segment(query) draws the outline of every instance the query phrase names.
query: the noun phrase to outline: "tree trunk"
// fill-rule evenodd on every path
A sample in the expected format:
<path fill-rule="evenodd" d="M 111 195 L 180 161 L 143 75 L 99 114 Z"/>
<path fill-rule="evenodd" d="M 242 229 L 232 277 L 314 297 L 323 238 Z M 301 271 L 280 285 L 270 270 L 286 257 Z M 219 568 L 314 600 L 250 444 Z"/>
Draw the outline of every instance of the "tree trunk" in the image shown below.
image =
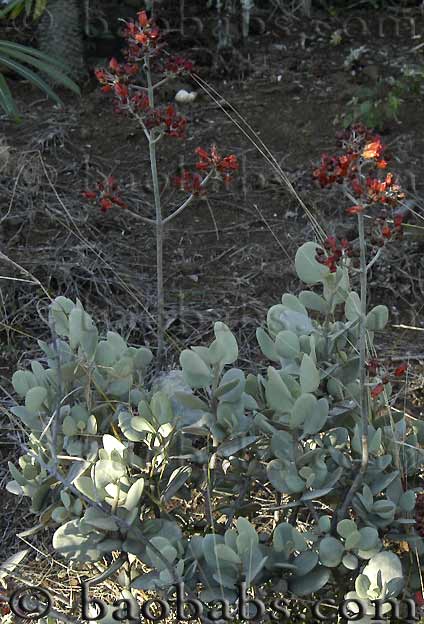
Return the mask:
<path fill-rule="evenodd" d="M 46 10 L 39 22 L 37 33 L 39 49 L 53 58 L 60 60 L 67 66 L 69 76 L 77 82 L 87 77 L 87 70 L 85 65 L 84 52 L 82 5 L 83 0 L 49 0 Z"/>

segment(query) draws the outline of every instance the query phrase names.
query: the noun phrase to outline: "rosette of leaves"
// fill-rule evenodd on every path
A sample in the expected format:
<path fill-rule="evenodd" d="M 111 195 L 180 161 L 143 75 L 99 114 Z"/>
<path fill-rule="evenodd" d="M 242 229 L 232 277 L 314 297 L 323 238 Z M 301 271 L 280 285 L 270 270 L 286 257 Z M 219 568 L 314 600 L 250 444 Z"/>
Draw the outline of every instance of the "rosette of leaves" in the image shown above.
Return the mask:
<path fill-rule="evenodd" d="M 162 590 L 170 587 L 175 581 L 175 577 L 189 581 L 190 577 L 190 571 L 187 567 L 187 543 L 177 523 L 166 519 L 151 519 L 142 523 L 141 530 L 151 546 L 144 546 L 130 534 L 124 547 L 131 552 L 136 553 L 141 561 L 153 571 L 137 575 L 130 584 L 133 589 L 151 590 L 156 589 Z M 152 546 L 162 553 L 163 559 L 158 557 Z"/>
<path fill-rule="evenodd" d="M 90 415 L 86 407 L 81 404 L 77 404 L 71 407 L 66 405 L 61 411 L 63 418 L 62 431 L 64 435 L 63 446 L 70 456 L 84 457 L 90 459 L 96 456 L 98 445 L 96 440 L 97 428 L 97 421 L 93 414 Z"/>
<path fill-rule="evenodd" d="M 131 519 L 139 516 L 138 501 L 141 495 L 143 462 L 118 439 L 107 433 L 120 426 L 117 411 L 117 400 L 126 400 L 130 406 L 144 395 L 143 380 L 152 356 L 149 349 L 129 347 L 118 334 L 109 331 L 105 340 L 100 339 L 97 328 L 80 303 L 59 297 L 50 306 L 50 320 L 55 339 L 51 344 L 39 343 L 46 356 L 47 368 L 39 361 L 32 362 L 30 370 L 16 372 L 11 379 L 16 393 L 24 399 L 24 404 L 11 408 L 11 412 L 29 431 L 29 452 L 19 459 L 20 471 L 15 467 L 10 467 L 14 481 L 7 486 L 12 492 L 32 497 L 33 511 L 41 514 L 43 523 L 60 522 L 69 514 L 75 516 L 61 527 L 55 539 L 58 550 L 73 556 L 85 558 L 87 549 L 81 545 L 90 543 L 90 527 L 94 532 L 97 542 L 101 536 L 101 526 L 108 531 L 116 531 L 115 522 L 111 519 L 104 521 L 103 516 L 111 511 Z M 81 502 L 67 500 L 71 496 L 81 495 Z M 95 551 L 90 547 L 90 559 Z M 91 508 L 90 500 L 96 504 Z"/>
<path fill-rule="evenodd" d="M 272 541 L 266 566 L 277 583 L 279 591 L 285 592 L 289 589 L 297 596 L 301 596 L 319 591 L 329 580 L 331 573 L 320 564 L 318 555 L 312 547 L 315 541 L 315 536 L 309 532 L 301 532 L 290 524 L 282 521 L 275 529 L 272 536 Z"/>
<path fill-rule="evenodd" d="M 356 578 L 355 583 L 355 591 L 348 592 L 345 597 L 346 600 L 362 600 L 365 604 L 365 617 L 359 620 L 356 614 L 356 619 L 364 624 L 372 621 L 375 614 L 375 607 L 371 602 L 377 600 L 383 601 L 395 598 L 398 596 L 404 587 L 405 581 L 403 573 L 401 561 L 395 553 L 388 551 L 382 551 L 372 557 L 362 571 Z M 391 609 L 390 603 L 381 604 L 381 609 L 383 614 L 387 614 Z M 355 609 L 352 602 L 353 613 Z"/>
<path fill-rule="evenodd" d="M 235 529 L 228 529 L 223 535 L 215 534 L 194 537 L 190 540 L 189 549 L 197 567 L 200 578 L 205 589 L 200 593 L 200 599 L 206 603 L 217 599 L 226 599 L 234 603 L 238 595 L 238 587 L 244 581 L 248 587 L 256 580 L 261 573 L 266 563 L 267 559 L 259 542 L 259 537 L 256 530 L 246 518 L 238 518 Z"/>
<path fill-rule="evenodd" d="M 252 414 L 245 413 L 256 409 L 257 405 L 255 399 L 245 391 L 246 387 L 246 381 L 244 373 L 240 369 L 234 368 L 229 369 L 224 372 L 225 367 L 234 363 L 238 356 L 238 347 L 236 339 L 228 327 L 224 323 L 218 322 L 214 325 L 215 339 L 209 347 L 193 347 L 182 352 L 180 358 L 184 381 L 192 390 L 203 390 L 202 398 L 179 392 L 176 397 L 187 409 L 196 409 L 201 412 L 205 425 L 217 442 L 222 441 L 226 438 L 239 439 L 233 443 L 235 453 L 238 444 L 242 449 L 245 445 L 244 435 L 248 432 L 252 419 Z M 228 454 L 228 450 L 221 449 L 222 454 Z"/>
<path fill-rule="evenodd" d="M 40 464 L 37 460 L 35 454 L 26 454 L 21 456 L 18 461 L 19 469 L 11 462 L 8 463 L 10 473 L 13 478 L 6 486 L 8 491 L 16 495 L 29 497 L 31 500 L 31 510 L 33 513 L 40 514 L 45 510 L 49 496 L 49 492 L 54 480 Z M 34 451 L 37 447 L 37 442 L 33 438 L 33 445 Z"/>
<path fill-rule="evenodd" d="M 102 448 L 99 449 L 96 461 L 72 481 L 75 491 L 80 494 L 84 504 L 80 510 L 79 517 L 65 523 L 56 530 L 53 539 L 53 545 L 56 550 L 71 559 L 98 561 L 109 550 L 123 550 L 123 537 L 131 528 L 139 526 L 140 504 L 146 479 L 142 476 L 143 462 L 126 446 L 111 435 L 105 434 L 102 439 Z"/>

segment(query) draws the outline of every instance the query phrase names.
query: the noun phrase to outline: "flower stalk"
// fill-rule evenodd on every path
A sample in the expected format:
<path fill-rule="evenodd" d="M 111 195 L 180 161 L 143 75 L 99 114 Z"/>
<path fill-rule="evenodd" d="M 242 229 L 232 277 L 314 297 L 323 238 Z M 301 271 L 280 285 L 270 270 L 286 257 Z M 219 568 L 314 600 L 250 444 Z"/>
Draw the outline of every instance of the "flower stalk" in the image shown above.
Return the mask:
<path fill-rule="evenodd" d="M 197 147 L 196 154 L 200 157 L 195 169 L 204 174 L 183 171 L 181 176 L 174 179 L 175 186 L 189 195 L 175 210 L 165 216 L 159 181 L 157 155 L 157 144 L 165 137 L 183 138 L 188 121 L 177 112 L 173 105 L 156 106 L 155 92 L 172 78 L 191 72 L 192 63 L 180 57 L 164 56 L 161 33 L 145 11 L 139 11 L 137 21 L 131 20 L 125 24 L 124 35 L 129 47 L 123 52 L 127 62 L 121 63 L 112 58 L 107 69 L 96 69 L 96 76 L 104 93 L 113 93 L 116 113 L 129 115 L 139 123 L 147 140 L 154 199 L 154 220 L 129 210 L 128 214 L 133 218 L 153 226 L 155 230 L 156 246 L 157 316 L 157 366 L 161 366 L 164 357 L 165 335 L 164 248 L 165 225 L 172 219 L 179 215 L 191 204 L 195 197 L 204 197 L 205 187 L 212 175 L 227 183 L 230 179 L 229 172 L 239 169 L 235 155 L 221 157 L 214 145 L 209 152 Z M 127 209 L 127 205 L 120 197 L 117 180 L 109 176 L 104 182 L 98 183 L 96 191 L 86 191 L 82 194 L 88 200 L 99 201 L 103 213 L 116 206 Z"/>
<path fill-rule="evenodd" d="M 360 392 L 361 440 L 362 455 L 360 468 L 348 492 L 338 515 L 339 521 L 345 518 L 354 496 L 360 487 L 362 483 L 367 470 L 369 458 L 369 418 L 367 372 L 366 359 L 367 330 L 366 327 L 367 305 L 367 274 L 366 243 L 364 223 L 364 216 L 362 212 L 357 215 L 358 223 L 358 232 L 360 251 L 360 306 L 359 329 L 359 370 Z"/>

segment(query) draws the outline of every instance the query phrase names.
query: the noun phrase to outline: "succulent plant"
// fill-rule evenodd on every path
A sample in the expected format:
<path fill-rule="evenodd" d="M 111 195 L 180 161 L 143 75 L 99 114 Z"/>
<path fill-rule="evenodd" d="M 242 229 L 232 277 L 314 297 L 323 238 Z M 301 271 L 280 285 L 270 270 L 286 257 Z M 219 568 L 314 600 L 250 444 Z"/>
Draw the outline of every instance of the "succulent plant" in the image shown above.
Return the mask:
<path fill-rule="evenodd" d="M 370 376 L 368 444 L 369 459 L 344 515 L 339 513 L 361 465 L 363 434 L 359 403 L 358 322 L 358 296 L 350 288 L 346 266 L 332 273 L 316 260 L 316 243 L 306 243 L 295 257 L 299 277 L 315 289 L 287 295 L 269 310 L 265 326 L 256 333 L 264 357 L 272 364 L 257 374 L 237 368 L 238 348 L 235 336 L 224 323 L 215 323 L 213 343 L 184 350 L 180 356 L 181 370 L 166 371 L 147 383 L 152 354 L 147 348 L 129 346 L 117 333 L 109 332 L 103 337 L 81 304 L 59 296 L 49 307 L 53 342 L 40 344 L 45 360 L 32 362 L 31 370 L 15 372 L 12 382 L 22 403 L 11 410 L 28 432 L 26 452 L 10 470 L 14 480 L 8 484 L 9 491 L 32 498 L 32 509 L 43 525 L 55 527 L 53 545 L 65 558 L 95 562 L 111 551 L 131 554 L 140 573 L 128 581 L 134 589 L 169 591 L 178 578 L 192 593 L 201 584 L 201 600 L 236 599 L 238 582 L 265 588 L 270 581 L 296 596 L 316 594 L 338 584 L 347 595 L 367 599 L 397 596 L 406 582 L 401 560 L 394 552 L 401 541 L 423 554 L 422 538 L 414 531 L 415 475 L 423 466 L 422 429 L 398 413 L 391 423 L 381 417 L 381 407 L 391 398 L 388 384 L 384 396 L 371 394 L 371 388 L 382 381 L 377 374 Z M 264 486 L 271 500 L 279 503 L 280 515 L 271 534 L 260 524 L 257 494 Z M 368 343 L 387 324 L 387 309 L 379 305 L 367 315 Z M 184 502 L 192 501 L 194 492 L 205 504 L 204 512 L 184 513 Z M 409 587 L 417 590 L 420 570 L 412 569 Z M 176 500 L 183 506 L 174 513 Z M 142 564 L 152 571 L 142 574 Z"/>

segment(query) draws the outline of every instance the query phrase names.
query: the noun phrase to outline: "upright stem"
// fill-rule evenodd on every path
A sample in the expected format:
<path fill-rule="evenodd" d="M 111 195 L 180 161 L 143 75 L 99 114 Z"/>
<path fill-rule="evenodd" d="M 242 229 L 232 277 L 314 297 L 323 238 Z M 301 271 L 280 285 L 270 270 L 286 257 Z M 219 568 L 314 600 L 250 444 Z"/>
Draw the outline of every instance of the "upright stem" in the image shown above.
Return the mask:
<path fill-rule="evenodd" d="M 366 321 L 367 299 L 367 276 L 366 247 L 364 227 L 364 218 L 362 213 L 358 213 L 358 228 L 360 247 L 360 294 L 361 304 L 359 326 L 360 333 L 359 338 L 359 355 L 360 377 L 360 408 L 362 428 L 362 455 L 360 468 L 348 492 L 342 507 L 338 516 L 339 521 L 345 517 L 354 495 L 360 487 L 365 475 L 367 469 L 369 457 L 368 430 L 369 425 L 368 404 L 368 390 L 366 384 L 367 379 L 366 368 Z"/>
<path fill-rule="evenodd" d="M 154 132 L 152 131 L 149 137 L 149 153 L 155 206 L 156 246 L 157 282 L 157 328 L 158 334 L 157 357 L 157 363 L 159 364 L 163 356 L 164 342 L 165 317 L 164 308 L 165 304 L 164 297 L 163 272 L 163 247 L 164 229 L 157 166 L 156 146 Z M 154 88 L 151 75 L 149 59 L 146 58 L 145 65 L 147 81 L 149 105 L 151 109 L 154 109 Z"/>
<path fill-rule="evenodd" d="M 368 463 L 368 427 L 369 423 L 368 410 L 368 390 L 366 384 L 367 377 L 366 372 L 366 324 L 367 302 L 367 277 L 366 246 L 364 228 L 364 218 L 362 212 L 358 216 L 358 226 L 360 245 L 360 291 L 361 303 L 360 332 L 359 353 L 360 351 L 360 408 L 363 427 L 362 440 L 363 447 L 362 452 L 364 462 L 364 455 L 366 455 L 366 463 Z"/>

